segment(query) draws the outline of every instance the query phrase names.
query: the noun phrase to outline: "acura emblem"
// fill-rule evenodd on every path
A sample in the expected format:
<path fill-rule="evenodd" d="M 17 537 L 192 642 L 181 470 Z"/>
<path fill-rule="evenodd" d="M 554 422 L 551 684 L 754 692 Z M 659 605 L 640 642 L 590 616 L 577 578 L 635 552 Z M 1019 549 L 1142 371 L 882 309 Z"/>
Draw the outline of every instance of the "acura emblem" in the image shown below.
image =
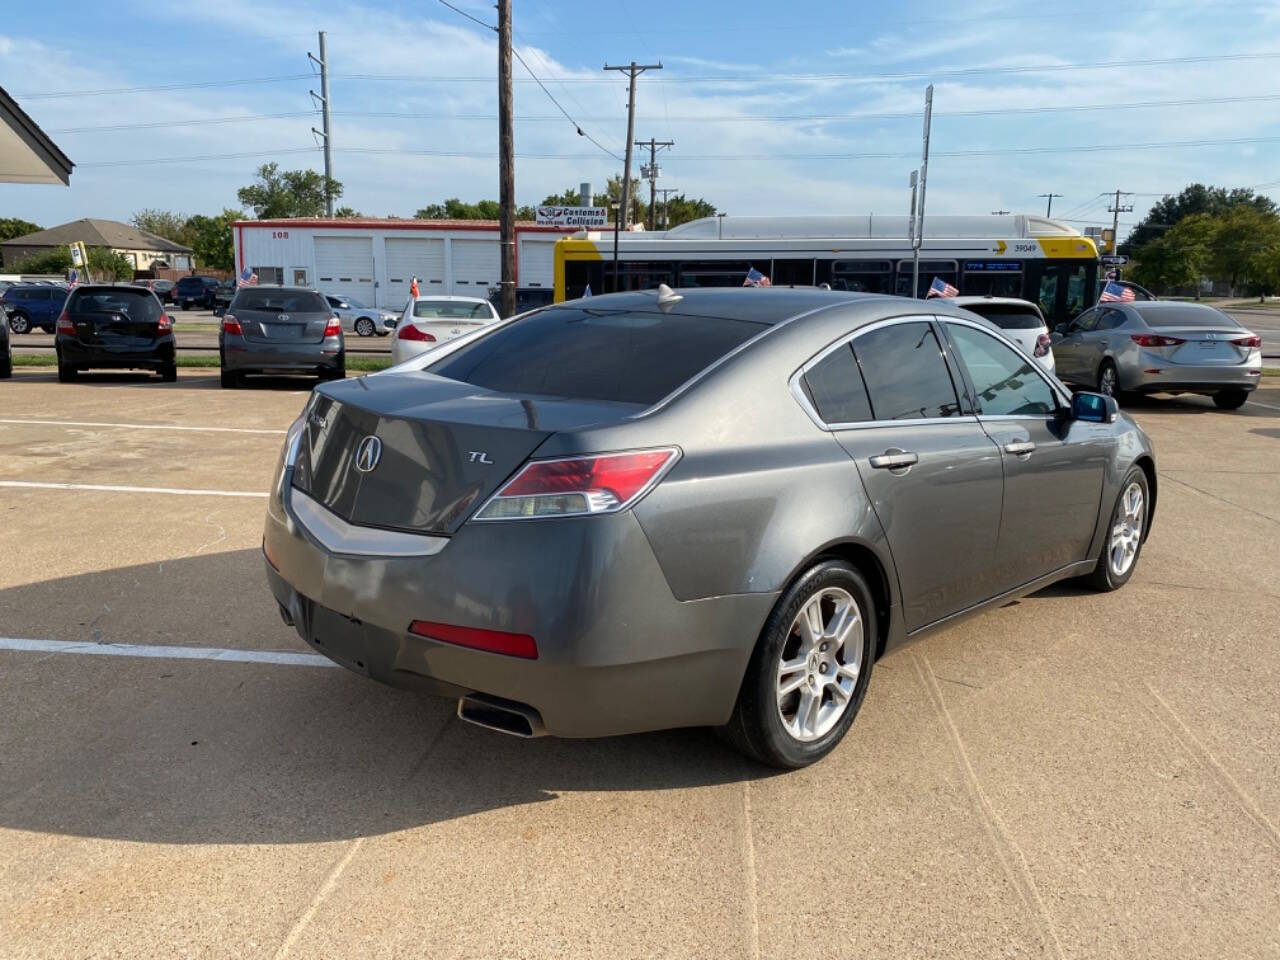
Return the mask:
<path fill-rule="evenodd" d="M 355 466 L 358 471 L 364 473 L 369 473 L 376 467 L 379 462 L 382 450 L 382 445 L 380 440 L 377 436 L 369 435 L 362 440 L 357 449 L 355 461 Z"/>

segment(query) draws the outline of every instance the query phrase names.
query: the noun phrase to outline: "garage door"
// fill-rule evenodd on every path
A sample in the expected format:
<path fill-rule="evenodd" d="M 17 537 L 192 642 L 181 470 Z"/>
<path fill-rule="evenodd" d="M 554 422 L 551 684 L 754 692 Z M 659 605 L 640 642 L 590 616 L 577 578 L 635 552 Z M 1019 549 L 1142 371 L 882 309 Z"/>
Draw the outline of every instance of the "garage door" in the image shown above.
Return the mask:
<path fill-rule="evenodd" d="M 320 291 L 327 294 L 355 298 L 367 305 L 374 305 L 374 275 L 372 237 L 314 237 L 317 285 Z"/>
<path fill-rule="evenodd" d="M 518 267 L 518 286 L 523 287 L 550 288 L 554 287 L 554 239 L 536 239 L 526 238 L 521 243 Z"/>
<path fill-rule="evenodd" d="M 453 294 L 488 298 L 490 288 L 498 288 L 501 276 L 499 241 L 496 237 L 492 239 L 452 239 L 451 244 L 453 264 Z"/>
<path fill-rule="evenodd" d="M 445 292 L 445 260 L 443 239 L 401 238 L 388 238 L 385 242 L 387 273 L 387 292 L 383 305 L 391 309 L 401 309 L 408 298 L 412 277 L 418 277 L 420 295 Z"/>

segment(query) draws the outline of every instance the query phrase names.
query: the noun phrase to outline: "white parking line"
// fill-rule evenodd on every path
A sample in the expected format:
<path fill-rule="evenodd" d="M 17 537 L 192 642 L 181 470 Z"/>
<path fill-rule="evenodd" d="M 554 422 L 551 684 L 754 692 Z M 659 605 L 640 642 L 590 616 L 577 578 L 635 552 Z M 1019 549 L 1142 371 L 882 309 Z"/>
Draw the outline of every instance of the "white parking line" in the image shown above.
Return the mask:
<path fill-rule="evenodd" d="M 318 654 L 275 651 L 261 651 L 224 648 L 76 642 L 26 638 L 0 637 L 0 650 L 21 652 L 193 660 L 213 660 L 225 662 L 261 663 L 315 667 L 337 667 L 334 662 Z"/>
<path fill-rule="evenodd" d="M 1250 399 L 1249 404 L 1266 408 L 1268 409 L 1280 411 L 1280 406 L 1273 405 Z"/>
<path fill-rule="evenodd" d="M 266 498 L 268 493 L 256 491 L 235 491 L 134 486 L 0 480 L 0 488 L 52 489 L 56 490 L 89 491 L 125 493 L 166 494 L 194 496 L 208 496 L 242 498 Z"/>
<path fill-rule="evenodd" d="M 41 425 L 149 430 L 155 430 L 249 434 L 284 435 L 287 431 L 276 429 L 222 427 L 216 426 L 190 426 L 159 424 L 75 421 L 34 419 L 0 419 L 0 424 L 29 425 Z"/>

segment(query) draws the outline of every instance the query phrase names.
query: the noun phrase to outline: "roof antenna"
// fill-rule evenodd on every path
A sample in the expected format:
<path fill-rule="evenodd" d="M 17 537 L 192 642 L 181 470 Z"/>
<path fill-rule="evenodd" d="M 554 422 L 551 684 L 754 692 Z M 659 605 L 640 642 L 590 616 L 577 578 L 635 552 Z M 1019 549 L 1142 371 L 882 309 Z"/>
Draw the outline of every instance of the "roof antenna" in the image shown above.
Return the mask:
<path fill-rule="evenodd" d="M 658 294 L 657 299 L 657 303 L 659 307 L 669 307 L 679 302 L 683 299 L 682 295 L 677 293 L 670 287 L 664 283 L 659 283 L 657 290 Z"/>

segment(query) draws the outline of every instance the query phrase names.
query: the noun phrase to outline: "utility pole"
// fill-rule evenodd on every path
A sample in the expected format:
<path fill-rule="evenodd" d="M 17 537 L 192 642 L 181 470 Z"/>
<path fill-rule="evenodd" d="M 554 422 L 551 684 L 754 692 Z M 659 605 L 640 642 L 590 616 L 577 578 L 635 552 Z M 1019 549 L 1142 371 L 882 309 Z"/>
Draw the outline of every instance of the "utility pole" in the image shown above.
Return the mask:
<path fill-rule="evenodd" d="M 516 311 L 515 268 L 515 208 L 512 85 L 512 54 L 511 50 L 512 18 L 511 0 L 498 0 L 499 151 L 500 169 L 499 198 L 500 210 L 501 278 L 502 317 L 512 317 Z"/>
<path fill-rule="evenodd" d="M 308 57 L 320 67 L 321 92 L 318 97 L 314 91 L 310 91 L 311 96 L 320 103 L 322 110 L 322 132 L 312 128 L 313 133 L 323 138 L 326 209 L 326 216 L 330 218 L 334 217 L 334 199 L 329 189 L 329 183 L 333 178 L 330 93 L 325 31 L 318 31 L 319 54 L 318 58 L 308 52 Z"/>
<path fill-rule="evenodd" d="M 1111 252 L 1113 255 L 1118 247 L 1118 217 L 1121 212 L 1131 212 L 1133 208 L 1132 204 L 1121 205 L 1120 199 L 1122 195 L 1132 195 L 1132 192 L 1117 190 L 1115 192 L 1115 197 L 1114 204 L 1108 208 L 1108 212 L 1113 212 L 1113 224 L 1112 233 Z"/>
<path fill-rule="evenodd" d="M 912 237 L 913 253 L 913 278 L 912 297 L 919 297 L 919 253 L 923 240 L 923 230 L 927 173 L 933 92 L 933 84 L 926 87 L 923 135 L 922 163 L 919 172 L 918 205 L 915 210 L 916 215 Z M 913 201 L 916 194 L 913 188 Z"/>
<path fill-rule="evenodd" d="M 630 175 L 633 151 L 635 99 L 635 88 L 636 78 L 645 71 L 655 69 L 659 70 L 663 68 L 661 62 L 656 64 L 640 65 L 633 60 L 626 66 L 612 66 L 606 63 L 602 69 L 628 73 L 629 80 L 628 120 L 624 170 L 622 187 L 621 208 L 618 221 L 620 228 L 625 229 L 630 220 L 631 179 Z M 617 257 L 615 252 L 613 275 L 615 293 L 618 289 L 618 268 Z M 500 0 L 500 2 L 509 2 L 509 0 Z"/>
<path fill-rule="evenodd" d="M 663 193 L 662 202 L 662 224 L 664 230 L 670 229 L 669 224 L 667 201 L 668 195 L 679 191 L 675 188 L 658 188 L 658 192 Z"/>
<path fill-rule="evenodd" d="M 1061 198 L 1063 195 L 1051 192 L 1036 195 L 1041 198 L 1047 198 L 1046 218 L 1051 215 L 1052 200 L 1055 198 Z"/>
<path fill-rule="evenodd" d="M 658 141 L 652 138 L 647 141 L 636 141 L 637 146 L 648 147 L 650 151 L 650 161 L 648 165 L 641 165 L 641 176 L 649 181 L 650 189 L 650 204 L 648 229 L 652 231 L 656 229 L 656 181 L 660 173 L 659 169 L 656 163 L 656 153 L 658 149 L 675 146 L 673 141 Z"/>

